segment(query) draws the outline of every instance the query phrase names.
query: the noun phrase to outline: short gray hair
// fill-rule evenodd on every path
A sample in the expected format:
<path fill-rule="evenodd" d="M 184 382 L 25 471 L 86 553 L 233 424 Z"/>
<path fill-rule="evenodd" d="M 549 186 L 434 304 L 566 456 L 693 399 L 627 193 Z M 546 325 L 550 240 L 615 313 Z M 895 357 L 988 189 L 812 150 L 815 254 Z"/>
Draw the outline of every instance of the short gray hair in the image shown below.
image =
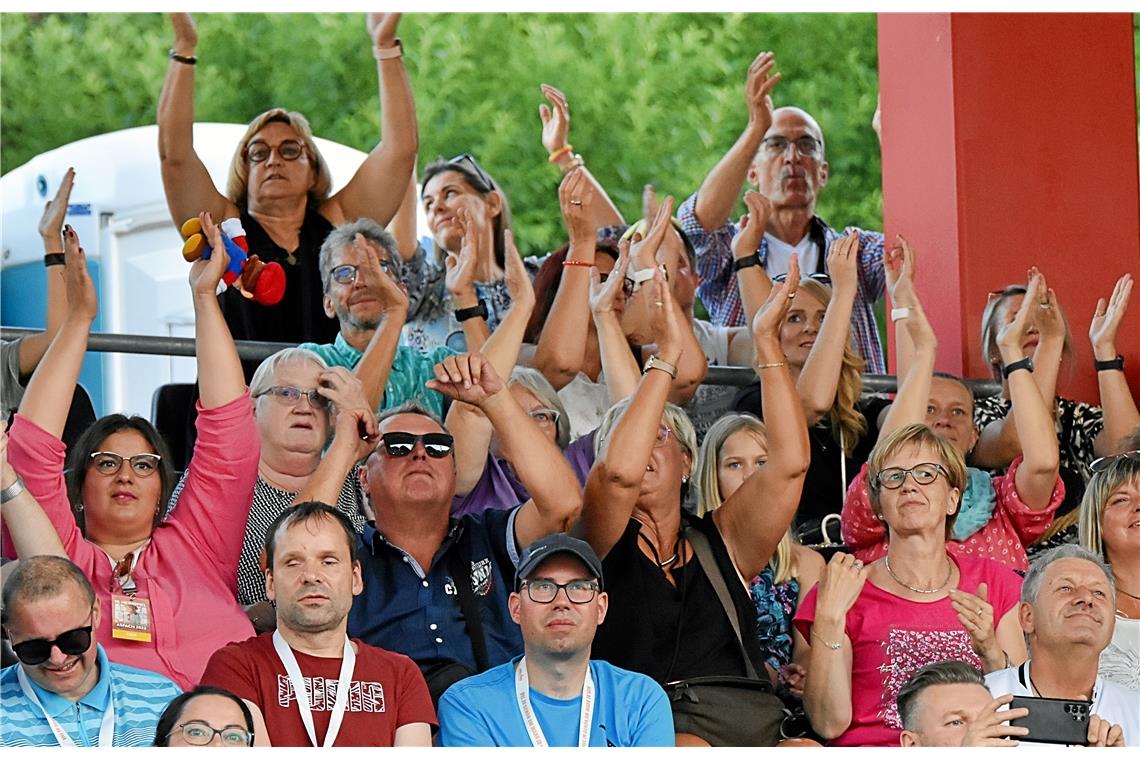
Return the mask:
<path fill-rule="evenodd" d="M 946 660 L 927 665 L 915 672 L 905 683 L 897 694 L 896 701 L 900 718 L 903 728 L 909 731 L 916 730 L 917 707 L 920 695 L 929 687 L 941 685 L 974 684 L 986 688 L 983 674 L 973 666 L 965 662 L 954 660 Z"/>
<path fill-rule="evenodd" d="M 298 364 L 311 361 L 323 370 L 329 370 L 329 366 L 320 355 L 308 349 L 297 347 L 291 347 L 276 352 L 268 357 L 259 365 L 252 378 L 249 385 L 249 390 L 251 397 L 256 398 L 266 393 L 273 383 L 280 368 L 288 364 Z"/>
<path fill-rule="evenodd" d="M 397 244 L 393 236 L 371 218 L 362 217 L 352 221 L 336 226 L 325 239 L 320 249 L 319 264 L 323 293 L 327 294 L 330 290 L 332 262 L 343 250 L 353 244 L 356 235 L 360 234 L 379 245 L 387 252 L 393 273 L 398 280 L 402 274 L 402 260 L 398 252 Z"/>
<path fill-rule="evenodd" d="M 559 416 L 557 424 L 556 442 L 559 448 L 565 450 L 570 442 L 570 422 L 566 410 L 553 386 L 541 372 L 531 367 L 515 366 L 508 381 L 508 385 L 520 385 L 533 393 L 538 400 L 549 408 L 558 412 Z"/>
<path fill-rule="evenodd" d="M 1020 600 L 1030 604 L 1034 604 L 1039 593 L 1044 573 L 1051 564 L 1056 561 L 1069 558 L 1083 559 L 1097 566 L 1105 575 L 1111 590 L 1114 602 L 1116 594 L 1115 580 L 1111 569 L 1101 557 L 1076 544 L 1064 544 L 1043 552 L 1032 562 L 1023 582 L 1021 591 Z"/>
<path fill-rule="evenodd" d="M 442 420 L 438 415 L 416 400 L 408 400 L 394 407 L 385 410 L 378 414 L 376 418 L 378 424 L 391 417 L 403 414 L 413 414 L 422 416 L 429 419 L 435 423 L 446 432 L 448 432 L 446 426 Z"/>

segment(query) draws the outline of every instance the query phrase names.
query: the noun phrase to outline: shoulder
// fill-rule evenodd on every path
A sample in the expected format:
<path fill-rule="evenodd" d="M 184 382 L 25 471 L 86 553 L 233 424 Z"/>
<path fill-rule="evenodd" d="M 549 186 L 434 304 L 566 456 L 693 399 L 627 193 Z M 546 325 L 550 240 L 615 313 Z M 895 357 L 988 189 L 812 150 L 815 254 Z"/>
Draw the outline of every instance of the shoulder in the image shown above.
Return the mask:
<path fill-rule="evenodd" d="M 442 712 L 446 703 L 467 705 L 469 708 L 476 707 L 494 693 L 513 693 L 515 661 L 513 660 L 490 669 L 482 673 L 460 680 L 448 688 L 441 697 L 439 707 Z"/>
<path fill-rule="evenodd" d="M 597 681 L 620 690 L 623 697 L 638 696 L 647 698 L 654 697 L 659 692 L 663 693 L 661 687 L 655 680 L 644 674 L 628 670 L 615 666 L 604 660 L 591 660 L 590 665 Z"/>
<path fill-rule="evenodd" d="M 958 565 L 962 581 L 986 582 L 990 591 L 991 600 L 995 591 L 1011 595 L 1015 598 L 1019 595 L 1022 582 L 1022 577 L 1008 566 L 996 560 L 970 555 L 964 555 L 958 554 L 954 558 Z"/>
<path fill-rule="evenodd" d="M 389 669 L 402 677 L 414 670 L 418 676 L 419 670 L 412 659 L 403 654 L 371 645 L 355 637 L 351 639 L 356 646 L 358 660 L 362 661 L 370 666 Z"/>
<path fill-rule="evenodd" d="M 1021 685 L 1019 681 L 1016 668 L 1011 667 L 989 673 L 985 675 L 985 682 L 987 687 L 993 695 L 998 696 L 1005 694 L 1017 694 Z"/>
<path fill-rule="evenodd" d="M 109 668 L 111 684 L 116 690 L 134 692 L 139 696 L 170 699 L 182 693 L 182 689 L 170 679 L 158 673 L 114 662 L 111 662 Z"/>

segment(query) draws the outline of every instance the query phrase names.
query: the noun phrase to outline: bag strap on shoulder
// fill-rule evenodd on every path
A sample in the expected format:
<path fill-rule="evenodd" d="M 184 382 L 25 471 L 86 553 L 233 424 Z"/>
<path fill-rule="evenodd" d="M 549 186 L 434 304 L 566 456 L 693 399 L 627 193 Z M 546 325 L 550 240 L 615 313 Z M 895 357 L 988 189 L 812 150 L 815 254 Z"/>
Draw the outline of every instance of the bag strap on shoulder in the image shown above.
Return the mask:
<path fill-rule="evenodd" d="M 759 678 L 748 653 L 744 645 L 738 615 L 722 573 L 713 556 L 707 536 L 690 526 L 685 528 L 683 534 L 693 548 L 695 556 L 710 582 L 726 614 L 735 634 L 736 640 L 744 660 L 747 675 L 751 680 Z"/>

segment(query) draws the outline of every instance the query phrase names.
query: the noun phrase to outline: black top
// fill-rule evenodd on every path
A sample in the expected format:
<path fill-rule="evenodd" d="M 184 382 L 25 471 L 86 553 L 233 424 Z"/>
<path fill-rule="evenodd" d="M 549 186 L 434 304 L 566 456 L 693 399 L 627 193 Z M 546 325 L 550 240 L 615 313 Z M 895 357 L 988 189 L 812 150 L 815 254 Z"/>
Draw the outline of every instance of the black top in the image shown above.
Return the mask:
<path fill-rule="evenodd" d="M 867 419 L 867 429 L 854 448 L 851 455 L 846 457 L 846 481 L 843 483 L 843 472 L 840 465 L 841 448 L 832 431 L 829 417 L 825 416 L 821 422 L 808 429 L 811 457 L 794 523 L 797 535 L 803 543 L 818 543 L 823 540 L 819 530 L 820 521 L 830 513 L 841 514 L 846 488 L 866 462 L 878 438 L 877 420 L 883 408 L 891 403 L 890 399 L 878 396 L 863 396 L 855 406 Z M 759 382 L 744 388 L 736 397 L 735 411 L 751 413 L 763 419 L 763 412 L 761 408 Z M 829 528 L 829 536 L 838 540 L 838 525 Z"/>
<path fill-rule="evenodd" d="M 694 555 L 682 568 L 671 571 L 677 585 L 671 585 L 657 566 L 638 547 L 639 523 L 631 518 L 621 538 L 603 559 L 603 571 L 610 602 L 606 619 L 595 635 L 591 656 L 626 669 L 646 674 L 660 683 L 703 676 L 747 676 L 736 635 L 714 589 Z M 711 517 L 698 518 L 685 516 L 684 521 L 706 535 L 735 606 L 746 647 L 757 673 L 765 674 L 763 650 L 754 634 L 757 627 L 755 606 L 738 576 L 722 539 Z"/>
<path fill-rule="evenodd" d="M 240 219 L 245 231 L 250 254 L 256 254 L 264 263 L 277 262 L 283 267 L 286 277 L 285 295 L 280 302 L 272 306 L 263 306 L 243 296 L 232 286 L 218 297 L 222 311 L 234 339 L 296 343 L 305 342 L 332 343 L 339 331 L 338 319 L 326 317 L 323 308 L 323 291 L 319 267 L 319 249 L 334 226 L 310 205 L 301 226 L 298 248 L 291 254 L 276 244 L 260 224 L 246 211 L 241 212 Z M 259 362 L 247 361 L 242 363 L 248 383 Z"/>

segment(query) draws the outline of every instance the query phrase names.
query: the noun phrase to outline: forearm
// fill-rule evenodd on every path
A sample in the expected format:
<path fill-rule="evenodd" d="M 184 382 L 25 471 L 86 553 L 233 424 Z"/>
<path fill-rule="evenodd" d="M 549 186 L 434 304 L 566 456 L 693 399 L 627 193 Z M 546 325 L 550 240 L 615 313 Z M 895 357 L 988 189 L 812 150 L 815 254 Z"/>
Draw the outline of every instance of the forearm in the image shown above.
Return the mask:
<path fill-rule="evenodd" d="M 902 379 L 894 401 L 891 405 L 880 429 L 879 436 L 880 441 L 893 431 L 906 425 L 924 423 L 926 419 L 926 409 L 929 403 L 931 385 L 935 362 L 936 350 L 932 344 L 915 348 L 911 356 L 908 369 Z M 896 332 L 901 336 L 906 330 L 900 330 Z"/>
<path fill-rule="evenodd" d="M 197 158 L 193 146 L 195 66 L 181 63 L 172 59 L 168 65 L 157 109 L 159 155 L 161 162 L 175 164 Z M 185 57 L 194 56 L 194 48 L 178 49 L 176 44 L 175 53 Z"/>
<path fill-rule="evenodd" d="M 803 702 L 812 727 L 824 739 L 835 739 L 849 728 L 852 718 L 852 684 L 850 650 L 850 643 L 845 634 L 843 621 L 829 622 L 817 618 L 812 625 L 808 673 L 805 683 Z M 841 645 L 839 649 L 833 649 L 828 643 Z"/>
<path fill-rule="evenodd" d="M 1103 415 L 1104 426 L 1096 441 L 1096 453 L 1101 456 L 1117 453 L 1121 450 L 1123 440 L 1133 432 L 1140 424 L 1140 416 L 1125 374 L 1122 370 L 1102 370 L 1097 372 L 1097 380 Z M 1093 346 L 1095 360 L 1106 361 L 1115 359 L 1118 355 L 1115 342 Z"/>
<path fill-rule="evenodd" d="M 417 119 L 413 93 L 402 55 L 400 57 L 378 61 L 379 98 L 381 111 L 381 125 L 383 145 L 404 157 L 410 157 L 411 162 L 406 171 L 398 176 L 405 176 L 411 172 L 419 145 L 419 139 Z"/>
<path fill-rule="evenodd" d="M 91 320 L 77 315 L 69 315 L 44 355 L 28 384 L 19 408 L 20 414 L 34 422 L 48 432 L 57 437 L 61 437 L 70 407 L 60 399 L 70 399 L 73 395 L 85 355 Z"/>
<path fill-rule="evenodd" d="M 768 436 L 768 460 L 765 466 L 766 472 L 786 477 L 801 477 L 806 470 L 810 459 L 810 451 L 806 422 L 797 392 L 786 366 L 759 369 L 762 407 Z M 784 357 L 778 338 L 757 339 L 755 348 L 758 366 L 783 363 Z"/>
<path fill-rule="evenodd" d="M 30 491 L 26 489 L 4 504 L 0 511 L 4 524 L 18 555 L 25 558 L 40 555 L 67 556 L 56 529 Z M 3 468 L 3 473 L 0 485 L 6 489 L 18 480 L 15 471 L 7 463 Z"/>
<path fill-rule="evenodd" d="M 293 505 L 311 501 L 321 502 L 333 506 L 337 504 L 340 492 L 346 479 L 356 464 L 355 449 L 349 446 L 339 445 L 335 439 L 318 466 L 292 501 Z"/>
<path fill-rule="evenodd" d="M 540 370 L 556 389 L 560 389 L 572 380 L 580 371 L 584 357 L 590 318 L 589 298 L 590 268 L 582 266 L 565 266 L 563 270 L 561 281 L 539 338 L 534 358 L 534 366 Z M 572 244 L 567 254 L 567 261 L 594 262 L 594 248 L 592 243 Z"/>
<path fill-rule="evenodd" d="M 681 357 L 677 365 L 677 376 L 673 381 L 669 401 L 682 406 L 688 403 L 695 394 L 707 375 L 708 365 L 704 352 L 694 333 L 690 319 L 680 312 L 680 307 L 674 304 L 673 308 L 678 311 L 678 319 L 681 325 L 681 334 L 683 346 Z"/>
<path fill-rule="evenodd" d="M 606 479 L 627 486 L 640 486 L 650 459 L 672 380 L 668 373 L 655 369 L 642 375 L 629 407 L 617 425 L 612 429 L 601 461 L 604 465 Z M 673 350 L 672 355 L 658 354 L 665 361 L 675 364 L 680 356 Z"/>
<path fill-rule="evenodd" d="M 417 212 L 416 183 L 416 177 L 413 169 L 400 206 L 388 227 L 396 242 L 397 250 L 402 260 L 406 262 L 410 261 L 416 252 L 418 244 L 416 221 Z"/>
<path fill-rule="evenodd" d="M 205 408 L 219 407 L 242 395 L 245 390 L 244 375 L 239 357 L 230 332 L 222 314 L 217 298 L 212 294 L 194 293 L 193 298 L 195 317 L 195 330 L 198 378 L 201 405 Z"/>
<path fill-rule="evenodd" d="M 27 336 L 20 341 L 18 349 L 18 370 L 21 378 L 29 377 L 35 370 L 51 343 L 51 336 L 50 331 L 46 331 Z"/>
<path fill-rule="evenodd" d="M 1050 406 L 1049 414 L 1052 414 L 1052 401 L 1055 397 L 1060 365 L 1063 352 L 1063 338 L 1054 339 L 1043 338 L 1034 351 L 1033 360 L 1034 367 L 1033 378 L 1043 399 L 1049 400 Z"/>
<path fill-rule="evenodd" d="M 748 170 L 755 156 L 763 137 L 757 126 L 750 122 L 735 143 L 706 177 L 699 189 L 694 212 L 704 230 L 710 231 L 720 226 L 728 219 L 747 177 Z"/>
<path fill-rule="evenodd" d="M 518 358 L 526 328 L 534 307 L 533 297 L 514 301 L 505 317 L 485 341 L 481 349 L 472 349 L 469 345 L 469 351 L 479 350 L 492 365 L 501 378 L 509 378 L 514 368 L 518 363 Z"/>
<path fill-rule="evenodd" d="M 1021 439 L 1024 458 L 1015 475 L 1018 494 L 1026 505 L 1032 509 L 1042 509 L 1048 505 L 1055 485 L 1059 466 L 1059 448 L 1053 419 L 1030 373 L 1016 370 L 1008 379 L 1012 404 L 1011 412 Z"/>
<path fill-rule="evenodd" d="M 741 298 L 744 315 L 744 326 L 749 329 L 756 313 L 765 302 L 772 288 L 772 282 L 765 270 L 757 266 L 750 266 L 737 272 L 737 283 Z"/>
<path fill-rule="evenodd" d="M 819 333 L 796 383 L 796 390 L 801 400 L 808 426 L 815 425 L 834 405 L 849 333 L 854 291 L 847 298 L 836 293 L 829 305 Z"/>
<path fill-rule="evenodd" d="M 45 267 L 46 292 L 47 296 L 46 327 L 46 337 L 49 342 L 59 330 L 67 314 L 68 305 L 64 275 L 65 268 L 61 266 Z M 53 235 L 43 237 L 44 249 L 45 254 L 57 254 L 64 251 L 64 244 L 61 235 L 57 232 Z"/>
<path fill-rule="evenodd" d="M 603 375 L 605 379 L 609 401 L 611 405 L 620 401 L 636 391 L 641 374 L 634 356 L 615 312 L 610 311 L 594 314 Z"/>
<path fill-rule="evenodd" d="M 381 324 L 372 337 L 353 373 L 360 380 L 365 399 L 369 405 L 370 411 L 379 409 L 390 373 L 399 342 L 401 331 L 405 321 L 406 311 L 400 309 L 385 313 Z"/>
<path fill-rule="evenodd" d="M 456 401 L 451 404 L 444 426 L 454 438 L 454 453 L 456 469 L 455 496 L 467 496 L 481 479 L 486 464 L 492 433 L 492 427 L 485 415 L 475 407 L 466 403 Z"/>

